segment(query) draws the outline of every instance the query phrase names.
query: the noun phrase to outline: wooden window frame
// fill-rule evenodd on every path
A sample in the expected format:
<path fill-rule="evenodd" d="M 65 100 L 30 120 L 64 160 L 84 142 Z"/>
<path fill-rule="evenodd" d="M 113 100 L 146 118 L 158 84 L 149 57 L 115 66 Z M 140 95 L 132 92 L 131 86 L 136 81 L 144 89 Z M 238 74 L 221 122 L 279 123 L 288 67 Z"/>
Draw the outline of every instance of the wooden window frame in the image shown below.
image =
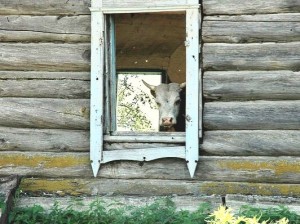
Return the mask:
<path fill-rule="evenodd" d="M 97 176 L 101 164 L 107 163 L 112 161 L 121 160 L 149 161 L 161 158 L 180 158 L 186 160 L 188 169 L 191 177 L 194 176 L 198 161 L 199 155 L 199 138 L 202 137 L 202 105 L 201 74 L 199 59 L 200 49 L 200 39 L 199 35 L 200 25 L 200 18 L 199 5 L 197 0 L 182 0 L 174 3 L 170 0 L 163 1 L 159 0 L 152 0 L 150 7 L 147 2 L 132 0 L 116 0 L 112 3 L 108 0 L 92 0 L 91 13 L 91 91 L 90 114 L 90 160 L 94 176 Z M 114 34 L 106 29 L 106 14 L 131 13 L 170 12 L 174 11 L 184 11 L 186 15 L 186 38 L 185 42 L 186 50 L 186 129 L 186 133 L 155 133 L 147 134 L 130 132 L 117 134 L 111 133 L 112 128 L 107 125 L 111 115 L 110 110 L 110 104 L 115 103 L 110 96 L 109 89 L 104 87 L 113 85 L 106 76 L 116 71 L 115 65 L 111 56 L 111 51 L 115 49 L 109 49 L 109 41 L 107 37 Z M 118 142 L 177 143 L 185 143 L 185 146 L 150 148 L 107 151 L 103 151 L 104 142 L 109 142 L 114 143 Z M 106 98 L 107 103 L 103 100 Z"/>

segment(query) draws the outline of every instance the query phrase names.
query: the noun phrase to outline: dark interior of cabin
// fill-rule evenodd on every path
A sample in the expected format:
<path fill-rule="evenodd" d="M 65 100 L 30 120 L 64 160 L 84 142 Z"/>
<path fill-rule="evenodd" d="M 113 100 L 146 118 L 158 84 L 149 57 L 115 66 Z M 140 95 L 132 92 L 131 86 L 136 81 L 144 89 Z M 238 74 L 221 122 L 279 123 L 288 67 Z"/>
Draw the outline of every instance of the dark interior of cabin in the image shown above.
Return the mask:
<path fill-rule="evenodd" d="M 124 14 L 119 14 L 115 15 L 116 51 L 116 59 L 117 69 L 158 69 L 166 71 L 167 74 L 171 82 L 176 82 L 180 83 L 185 81 L 185 48 L 184 44 L 185 38 L 185 13 L 175 12 L 177 13 L 146 13 Z"/>

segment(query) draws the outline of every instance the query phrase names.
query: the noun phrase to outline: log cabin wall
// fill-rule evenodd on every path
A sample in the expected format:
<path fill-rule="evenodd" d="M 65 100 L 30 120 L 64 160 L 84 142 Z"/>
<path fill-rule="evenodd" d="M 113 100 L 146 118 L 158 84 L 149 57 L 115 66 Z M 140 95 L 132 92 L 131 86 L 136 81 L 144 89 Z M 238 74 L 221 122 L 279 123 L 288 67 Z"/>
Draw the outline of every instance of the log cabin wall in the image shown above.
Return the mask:
<path fill-rule="evenodd" d="M 182 197 L 203 195 L 252 194 L 267 196 L 300 196 L 300 57 L 299 53 L 300 45 L 299 25 L 300 19 L 300 2 L 281 0 L 253 1 L 243 2 L 239 0 L 203 0 L 202 47 L 204 109 L 203 116 L 204 129 L 203 142 L 200 146 L 200 158 L 195 178 L 191 180 L 184 160 L 166 159 L 143 163 L 124 161 L 110 163 L 102 166 L 98 178 L 93 178 L 89 157 L 89 122 L 90 16 L 88 0 L 50 1 L 28 0 L 21 3 L 17 0 L 0 0 L 0 7 L 0 157 L 0 176 L 15 174 L 23 176 L 20 187 L 26 194 L 38 196 L 43 194 L 68 195 L 125 195 L 142 196 L 177 195 Z M 112 150 L 119 147 L 112 144 L 106 148 Z M 131 147 L 129 142 L 121 147 Z"/>

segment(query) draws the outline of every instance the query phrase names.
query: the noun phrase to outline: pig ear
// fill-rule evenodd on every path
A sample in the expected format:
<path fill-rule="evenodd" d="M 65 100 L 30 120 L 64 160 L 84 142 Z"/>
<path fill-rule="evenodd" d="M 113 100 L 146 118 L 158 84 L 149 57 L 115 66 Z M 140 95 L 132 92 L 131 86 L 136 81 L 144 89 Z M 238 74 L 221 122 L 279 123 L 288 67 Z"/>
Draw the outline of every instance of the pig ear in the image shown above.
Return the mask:
<path fill-rule="evenodd" d="M 180 84 L 180 88 L 182 89 L 186 87 L 186 82 Z"/>

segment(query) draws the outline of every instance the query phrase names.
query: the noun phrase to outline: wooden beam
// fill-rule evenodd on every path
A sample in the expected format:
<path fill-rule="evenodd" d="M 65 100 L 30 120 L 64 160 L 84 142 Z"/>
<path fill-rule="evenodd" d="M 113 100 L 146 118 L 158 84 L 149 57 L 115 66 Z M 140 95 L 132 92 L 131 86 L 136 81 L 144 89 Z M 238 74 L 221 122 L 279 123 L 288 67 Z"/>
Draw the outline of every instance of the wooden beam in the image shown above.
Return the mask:
<path fill-rule="evenodd" d="M 133 133 L 126 135 L 105 135 L 104 137 L 104 141 L 110 143 L 118 143 L 122 142 L 127 143 L 137 142 L 152 143 L 158 142 L 165 143 L 185 143 L 185 138 L 184 133 L 174 134 L 169 134 L 171 135 L 165 134 L 160 134 L 158 131 L 157 133 L 153 133 L 143 134 Z"/>
<path fill-rule="evenodd" d="M 198 166 L 194 178 L 195 180 L 204 181 L 216 181 L 251 182 L 300 184 L 300 157 L 273 157 L 249 156 L 245 157 L 235 156 L 231 157 L 227 156 L 200 156 Z M 0 152 L 0 175 L 16 174 L 35 177 L 41 176 L 50 178 L 75 177 L 83 177 L 88 178 L 93 177 L 90 165 L 89 153 L 81 153 L 61 152 L 57 153 L 43 152 L 13 152 Z M 103 164 L 98 175 L 99 178 L 134 179 L 151 179 L 190 180 L 190 175 L 184 159 L 161 159 L 148 162 L 121 161 Z"/>
<path fill-rule="evenodd" d="M 203 3 L 203 10 L 205 15 L 218 15 L 216 14 L 225 15 L 251 14 L 263 14 L 278 13 L 293 12 L 298 13 L 300 9 L 300 5 L 298 1 L 276 0 L 264 0 L 266 1 L 254 0 L 245 2 L 241 0 L 204 0 Z"/>
<path fill-rule="evenodd" d="M 90 81 L 70 80 L 0 80 L 0 97 L 15 97 L 38 98 L 52 98 L 85 99 L 89 99 L 90 95 Z"/>
<path fill-rule="evenodd" d="M 300 156 L 300 131 L 296 130 L 236 130 L 231 131 L 208 131 L 204 132 L 204 136 L 200 151 L 201 155 L 212 156 Z M 16 128 L 0 127 L 0 151 L 27 151 L 48 152 L 52 151 L 61 152 L 89 152 L 89 132 L 84 130 L 41 129 L 30 129 Z M 170 140 L 169 143 L 130 143 L 126 142 L 122 143 L 111 142 L 104 145 L 104 150 L 124 150 L 148 148 L 174 147 L 179 145 Z"/>
<path fill-rule="evenodd" d="M 185 0 L 181 1 L 163 0 L 165 1 L 157 0 L 153 0 L 150 2 L 139 0 L 116 0 L 112 2 L 113 1 L 107 0 L 102 0 L 103 4 L 103 8 L 102 9 L 104 13 L 137 13 L 158 12 L 183 11 L 187 9 L 195 8 L 199 8 L 199 4 L 198 0 Z"/>
<path fill-rule="evenodd" d="M 10 0 L 6 1 L 0 2 L 0 14 L 5 15 L 62 15 L 75 15 L 90 14 L 89 8 L 91 3 L 91 0 L 70 0 L 66 1 L 56 0 L 46 1 L 34 0 L 30 0 L 22 1 L 21 5 L 19 0 Z"/>
<path fill-rule="evenodd" d="M 118 193 L 120 195 L 115 195 L 92 196 L 86 196 L 86 195 L 82 198 L 77 198 L 74 201 L 74 197 L 66 196 L 62 195 L 60 198 L 59 196 L 53 197 L 43 197 L 42 195 L 33 197 L 26 196 L 24 197 L 20 197 L 17 201 L 16 207 L 19 208 L 29 207 L 33 206 L 37 204 L 45 209 L 45 210 L 50 212 L 57 203 L 61 209 L 68 208 L 71 204 L 72 209 L 81 211 L 84 210 L 88 211 L 90 209 L 90 205 L 98 199 L 101 201 L 101 205 L 105 206 L 107 210 L 108 209 L 116 209 L 129 207 L 133 207 L 139 208 L 144 206 L 148 206 L 158 200 L 161 200 L 162 198 L 158 196 L 138 196 L 122 195 Z M 207 203 L 211 205 L 212 209 L 216 209 L 220 206 L 221 202 L 220 196 L 216 195 L 208 196 L 203 195 L 199 196 L 189 195 L 184 196 L 172 195 L 168 195 L 170 199 L 174 202 L 177 211 L 181 211 L 183 210 L 196 211 L 202 203 Z M 129 184 L 128 189 L 131 188 Z"/>
<path fill-rule="evenodd" d="M 88 72 L 57 72 L 37 71 L 0 71 L 0 80 L 28 80 L 26 79 L 33 80 L 70 80 L 89 81 L 90 79 L 90 73 Z"/>
<path fill-rule="evenodd" d="M 105 48 L 105 37 L 104 33 L 105 29 L 105 20 L 103 12 L 100 10 L 98 11 L 92 11 L 91 14 L 91 80 L 91 86 L 90 109 L 90 160 L 93 174 L 96 178 L 100 166 L 100 162 L 102 159 L 103 142 L 104 120 L 104 80 L 105 70 L 104 72 L 105 62 L 104 54 Z M 102 1 L 92 0 L 92 7 L 97 8 L 102 8 Z"/>
<path fill-rule="evenodd" d="M 18 70 L 22 67 L 22 70 L 32 70 L 39 71 L 37 70 L 56 71 L 89 71 L 90 67 L 90 44 L 66 44 L 44 43 L 28 43 L 24 44 L 20 43 L 0 43 L 0 65 L 2 70 Z"/>
<path fill-rule="evenodd" d="M 21 128 L 0 127 L 0 151 L 55 151 L 59 152 L 74 151 L 89 151 L 89 132 L 85 130 L 73 130 L 51 129 L 35 129 L 27 128 L 29 129 Z"/>
<path fill-rule="evenodd" d="M 266 43 L 238 44 L 208 43 L 204 44 L 203 49 L 203 65 L 205 70 L 220 70 L 224 71 L 229 70 L 289 70 L 298 71 L 300 68 L 299 58 L 299 54 L 298 50 L 300 47 L 300 42 L 292 42 L 288 43 Z"/>
<path fill-rule="evenodd" d="M 202 181 L 176 180 L 148 179 L 109 179 L 103 178 L 99 179 L 83 178 L 62 178 L 58 179 L 44 178 L 25 178 L 22 179 L 21 186 L 23 192 L 32 195 L 43 196 L 43 193 L 59 195 L 63 196 L 70 195 L 77 196 L 96 195 L 110 195 L 110 197 L 116 197 L 116 195 L 130 196 L 134 195 L 135 199 L 140 196 L 146 197 L 157 196 L 168 196 L 172 195 L 183 196 L 200 196 L 211 195 L 219 198 L 219 202 L 221 202 L 219 195 L 233 194 L 256 195 L 270 196 L 297 197 L 300 192 L 300 184 L 291 184 L 285 183 L 281 184 L 275 183 L 258 183 L 236 182 L 224 181 L 226 182 Z"/>
<path fill-rule="evenodd" d="M 204 107 L 204 127 L 208 130 L 272 130 L 276 129 L 293 130 L 300 130 L 300 99 L 295 101 L 262 101 L 240 102 L 216 102 L 206 103 Z"/>
<path fill-rule="evenodd" d="M 252 100 L 300 100 L 300 72 L 284 71 L 209 71 L 204 73 L 203 82 L 203 88 L 204 98 L 209 101 L 211 100 L 216 101 Z"/>
<path fill-rule="evenodd" d="M 197 166 L 199 154 L 199 106 L 200 102 L 199 97 L 199 82 L 201 74 L 199 72 L 199 43 L 200 39 L 199 36 L 200 22 L 199 17 L 200 19 L 199 8 L 195 9 L 191 9 L 186 11 L 186 39 L 185 43 L 186 47 L 186 153 L 186 160 L 190 175 L 193 178 Z"/>
<path fill-rule="evenodd" d="M 58 42 L 56 41 L 65 42 L 90 42 L 90 15 L 70 16 L 63 17 L 59 16 L 47 16 L 11 15 L 2 16 L 0 18 L 1 29 L 0 34 L 1 42 Z"/>
<path fill-rule="evenodd" d="M 240 130 L 238 131 L 234 130 L 232 131 L 208 131 L 204 132 L 203 144 L 201 146 L 200 153 L 205 155 L 230 156 L 300 156 L 300 130 Z"/>
<path fill-rule="evenodd" d="M 13 98 L 7 97 L 5 98 L 0 98 L 0 125 L 8 127 L 33 128 L 40 128 L 73 129 L 89 129 L 89 101 L 84 99 L 64 99 L 34 98 Z"/>
<path fill-rule="evenodd" d="M 300 29 L 300 13 L 295 13 L 293 14 L 265 15 L 256 15 L 248 16 L 250 15 L 240 16 L 208 16 L 204 17 L 202 36 L 205 43 L 216 43 L 218 42 L 235 43 L 268 42 L 279 42 L 300 41 L 300 38 L 297 30 Z"/>

